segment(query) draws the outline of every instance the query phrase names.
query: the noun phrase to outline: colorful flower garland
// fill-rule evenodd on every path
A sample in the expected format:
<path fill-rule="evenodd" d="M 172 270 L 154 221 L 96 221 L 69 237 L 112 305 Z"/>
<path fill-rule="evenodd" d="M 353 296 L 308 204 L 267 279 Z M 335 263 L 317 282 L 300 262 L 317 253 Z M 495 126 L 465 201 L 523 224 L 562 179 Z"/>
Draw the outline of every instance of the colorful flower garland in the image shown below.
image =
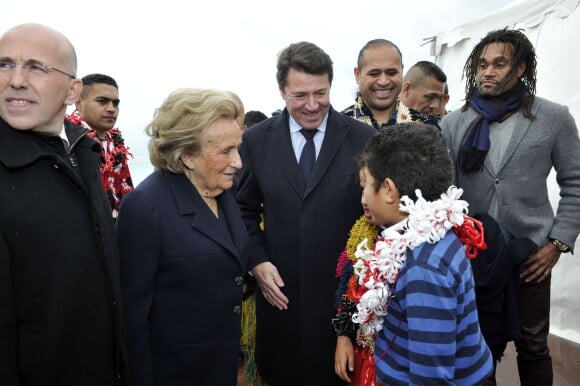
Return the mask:
<path fill-rule="evenodd" d="M 101 181 L 105 190 L 111 206 L 113 217 L 117 217 L 118 213 L 118 209 L 121 199 L 134 188 L 128 165 L 128 157 L 133 157 L 125 143 L 120 131 L 116 128 L 112 128 L 106 132 L 106 141 L 101 141 L 97 138 L 97 134 L 80 116 L 76 109 L 72 114 L 66 116 L 66 120 L 90 130 L 87 136 L 100 141 L 101 151 L 101 157 L 99 162 Z"/>
<path fill-rule="evenodd" d="M 398 123 L 414 121 L 434 125 L 439 128 L 439 117 L 424 114 L 407 106 L 399 99 L 397 100 L 395 108 L 391 116 L 387 122 L 380 125 L 373 116 L 372 112 L 364 102 L 361 94 L 358 92 L 354 104 L 342 112 L 378 130 L 384 127 Z"/>
<path fill-rule="evenodd" d="M 112 143 L 107 149 L 106 158 L 103 154 L 103 158 L 101 161 L 101 175 L 112 171 L 117 171 L 126 162 L 128 157 L 133 157 L 129 150 L 129 148 L 125 146 L 123 138 L 120 131 L 116 128 L 113 128 L 107 131 L 107 136 L 111 139 Z M 88 132 L 88 137 L 97 138 L 96 131 L 91 129 L 86 122 L 81 119 L 77 109 L 71 114 L 66 116 L 66 119 L 73 123 L 84 127 L 92 131 Z"/>
<path fill-rule="evenodd" d="M 401 269 L 405 261 L 407 250 L 411 250 L 424 243 L 434 244 L 442 239 L 450 229 L 459 229 L 458 236 L 463 243 L 469 245 L 471 249 L 470 258 L 473 258 L 477 250 L 487 248 L 483 239 L 483 229 L 481 223 L 467 216 L 468 202 L 459 199 L 463 193 L 462 189 L 451 186 L 446 193 L 442 194 L 440 199 L 433 201 L 425 201 L 420 190 L 416 190 L 417 201 L 413 202 L 407 195 L 401 198 L 400 210 L 409 214 L 406 219 L 382 231 L 373 248 L 369 248 L 367 239 L 363 240 L 357 247 L 355 254 L 357 258 L 354 268 L 354 275 L 358 278 L 359 294 L 357 301 L 357 310 L 352 317 L 353 322 L 359 324 L 361 333 L 368 336 L 373 336 L 382 329 L 383 319 L 387 312 L 387 301 Z M 460 230 L 466 227 L 470 230 Z M 473 227 L 478 226 L 479 230 Z"/>

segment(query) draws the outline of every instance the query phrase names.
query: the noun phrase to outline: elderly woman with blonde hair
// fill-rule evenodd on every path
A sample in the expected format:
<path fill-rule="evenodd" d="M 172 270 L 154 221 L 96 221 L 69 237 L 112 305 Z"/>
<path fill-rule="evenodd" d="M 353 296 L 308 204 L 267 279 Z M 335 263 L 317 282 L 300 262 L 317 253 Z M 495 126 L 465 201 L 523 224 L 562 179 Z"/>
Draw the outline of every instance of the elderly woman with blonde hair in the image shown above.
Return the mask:
<path fill-rule="evenodd" d="M 238 150 L 241 140 L 241 130 L 235 119 L 239 111 L 230 93 L 214 90 L 182 89 L 174 92 L 165 100 L 146 130 L 150 138 L 149 147 L 150 159 L 156 170 L 123 199 L 117 224 L 121 256 L 121 267 L 129 346 L 130 365 L 136 385 L 235 385 L 240 342 L 240 326 L 243 280 L 248 264 L 244 251 L 248 238 L 238 207 L 230 191 L 236 171 L 242 167 Z"/>

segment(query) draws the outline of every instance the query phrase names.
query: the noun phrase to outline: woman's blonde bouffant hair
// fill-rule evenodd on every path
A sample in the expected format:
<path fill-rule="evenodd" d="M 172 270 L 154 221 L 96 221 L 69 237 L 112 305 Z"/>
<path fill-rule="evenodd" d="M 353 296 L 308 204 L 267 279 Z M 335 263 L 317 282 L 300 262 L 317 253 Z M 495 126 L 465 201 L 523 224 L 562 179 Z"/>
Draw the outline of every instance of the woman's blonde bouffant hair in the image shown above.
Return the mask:
<path fill-rule="evenodd" d="M 150 160 L 154 167 L 174 173 L 182 173 L 184 168 L 181 159 L 182 154 L 198 155 L 202 150 L 204 129 L 220 118 L 235 119 L 238 113 L 236 104 L 229 92 L 209 89 L 184 88 L 173 91 L 156 111 L 154 118 L 147 126 L 145 130 L 146 134 L 151 137 L 148 145 Z"/>

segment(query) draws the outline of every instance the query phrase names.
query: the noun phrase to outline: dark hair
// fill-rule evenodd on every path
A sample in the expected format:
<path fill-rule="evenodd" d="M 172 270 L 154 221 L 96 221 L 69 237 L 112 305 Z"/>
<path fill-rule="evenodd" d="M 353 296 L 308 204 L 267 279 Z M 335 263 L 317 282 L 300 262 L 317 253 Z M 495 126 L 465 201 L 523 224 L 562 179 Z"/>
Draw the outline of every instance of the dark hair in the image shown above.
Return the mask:
<path fill-rule="evenodd" d="M 82 80 L 83 86 L 88 86 L 94 84 L 107 84 L 112 86 L 118 89 L 118 86 L 115 80 L 111 77 L 107 75 L 95 73 L 96 74 L 90 74 L 83 77 Z"/>
<path fill-rule="evenodd" d="M 278 85 L 281 90 L 285 89 L 288 73 L 291 68 L 307 74 L 318 75 L 328 74 L 330 84 L 332 84 L 333 76 L 333 64 L 331 58 L 320 48 L 313 43 L 305 42 L 294 43 L 282 50 L 278 57 L 277 70 L 276 76 Z"/>
<path fill-rule="evenodd" d="M 96 74 L 91 74 L 87 75 L 82 78 L 83 88 L 81 95 L 82 98 L 86 97 L 88 89 L 87 87 L 96 84 L 106 84 L 115 87 L 118 91 L 118 86 L 115 80 L 111 77 L 107 75 L 95 73 Z"/>
<path fill-rule="evenodd" d="M 255 124 L 267 119 L 268 118 L 264 113 L 260 111 L 251 110 L 247 112 L 246 113 L 244 118 L 244 122 L 243 122 L 245 126 L 250 127 Z"/>
<path fill-rule="evenodd" d="M 531 106 L 534 100 L 536 91 L 536 69 L 537 65 L 535 49 L 530 41 L 524 33 L 518 30 L 510 30 L 506 29 L 491 31 L 474 47 L 466 62 L 463 72 L 466 79 L 466 102 L 462 109 L 466 110 L 470 103 L 471 98 L 477 88 L 476 77 L 480 58 L 487 45 L 494 43 L 500 43 L 511 44 L 513 51 L 513 57 L 511 65 L 510 76 L 514 74 L 520 64 L 525 64 L 525 71 L 522 76 L 521 80 L 525 86 L 525 92 L 522 98 L 522 107 L 524 116 L 528 118 L 532 119 Z"/>
<path fill-rule="evenodd" d="M 361 60 L 364 54 L 364 52 L 370 48 L 373 48 L 381 46 L 390 46 L 394 48 L 395 48 L 399 55 L 402 65 L 402 54 L 400 50 L 397 45 L 390 41 L 386 39 L 374 39 L 369 41 L 362 47 L 362 48 L 359 52 L 357 60 L 357 67 L 361 68 Z"/>
<path fill-rule="evenodd" d="M 414 69 L 419 69 L 422 73 L 424 77 L 434 77 L 438 81 L 442 83 L 446 83 L 447 79 L 446 75 L 440 67 L 434 63 L 429 61 L 419 61 L 410 68 L 409 71 L 410 72 Z"/>
<path fill-rule="evenodd" d="M 401 197 L 407 194 L 413 201 L 417 199 L 415 190 L 420 189 L 425 199 L 429 201 L 436 200 L 446 191 L 453 181 L 453 165 L 448 153 L 445 142 L 438 128 L 432 125 L 418 122 L 405 122 L 386 127 L 371 137 L 359 159 L 359 167 L 366 167 L 375 180 L 375 188 L 377 192 L 385 178 L 390 178 L 396 186 Z"/>

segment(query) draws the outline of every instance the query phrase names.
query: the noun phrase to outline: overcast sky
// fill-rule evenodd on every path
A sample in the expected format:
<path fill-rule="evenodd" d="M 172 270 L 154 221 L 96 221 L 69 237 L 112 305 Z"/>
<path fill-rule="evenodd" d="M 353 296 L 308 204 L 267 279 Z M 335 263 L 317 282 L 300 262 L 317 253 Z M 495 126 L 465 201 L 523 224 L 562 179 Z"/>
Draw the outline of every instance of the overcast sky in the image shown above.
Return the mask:
<path fill-rule="evenodd" d="M 75 46 L 79 60 L 78 76 L 99 72 L 113 76 L 120 86 L 121 111 L 117 122 L 135 156 L 134 162 L 147 162 L 147 138 L 143 131 L 156 109 L 170 92 L 179 87 L 206 87 L 232 90 L 241 96 L 247 110 L 260 110 L 268 115 L 283 105 L 275 79 L 277 53 L 291 43 L 304 40 L 316 43 L 333 58 L 335 77 L 331 92 L 331 102 L 337 110 L 352 104 L 356 88 L 353 72 L 359 50 L 369 39 L 384 38 L 394 41 L 403 52 L 403 61 L 406 69 L 419 60 L 433 60 L 429 45 L 423 45 L 424 39 L 478 18 L 514 2 L 510 0 L 467 1 L 461 0 L 368 0 L 338 1 L 294 0 L 284 2 L 275 0 L 225 1 L 221 0 L 199 1 L 168 0 L 139 2 L 118 0 L 84 1 L 51 1 L 30 0 L 5 2 L 0 7 L 0 28 L 2 32 L 15 25 L 26 22 L 37 22 L 49 25 L 65 34 Z"/>

